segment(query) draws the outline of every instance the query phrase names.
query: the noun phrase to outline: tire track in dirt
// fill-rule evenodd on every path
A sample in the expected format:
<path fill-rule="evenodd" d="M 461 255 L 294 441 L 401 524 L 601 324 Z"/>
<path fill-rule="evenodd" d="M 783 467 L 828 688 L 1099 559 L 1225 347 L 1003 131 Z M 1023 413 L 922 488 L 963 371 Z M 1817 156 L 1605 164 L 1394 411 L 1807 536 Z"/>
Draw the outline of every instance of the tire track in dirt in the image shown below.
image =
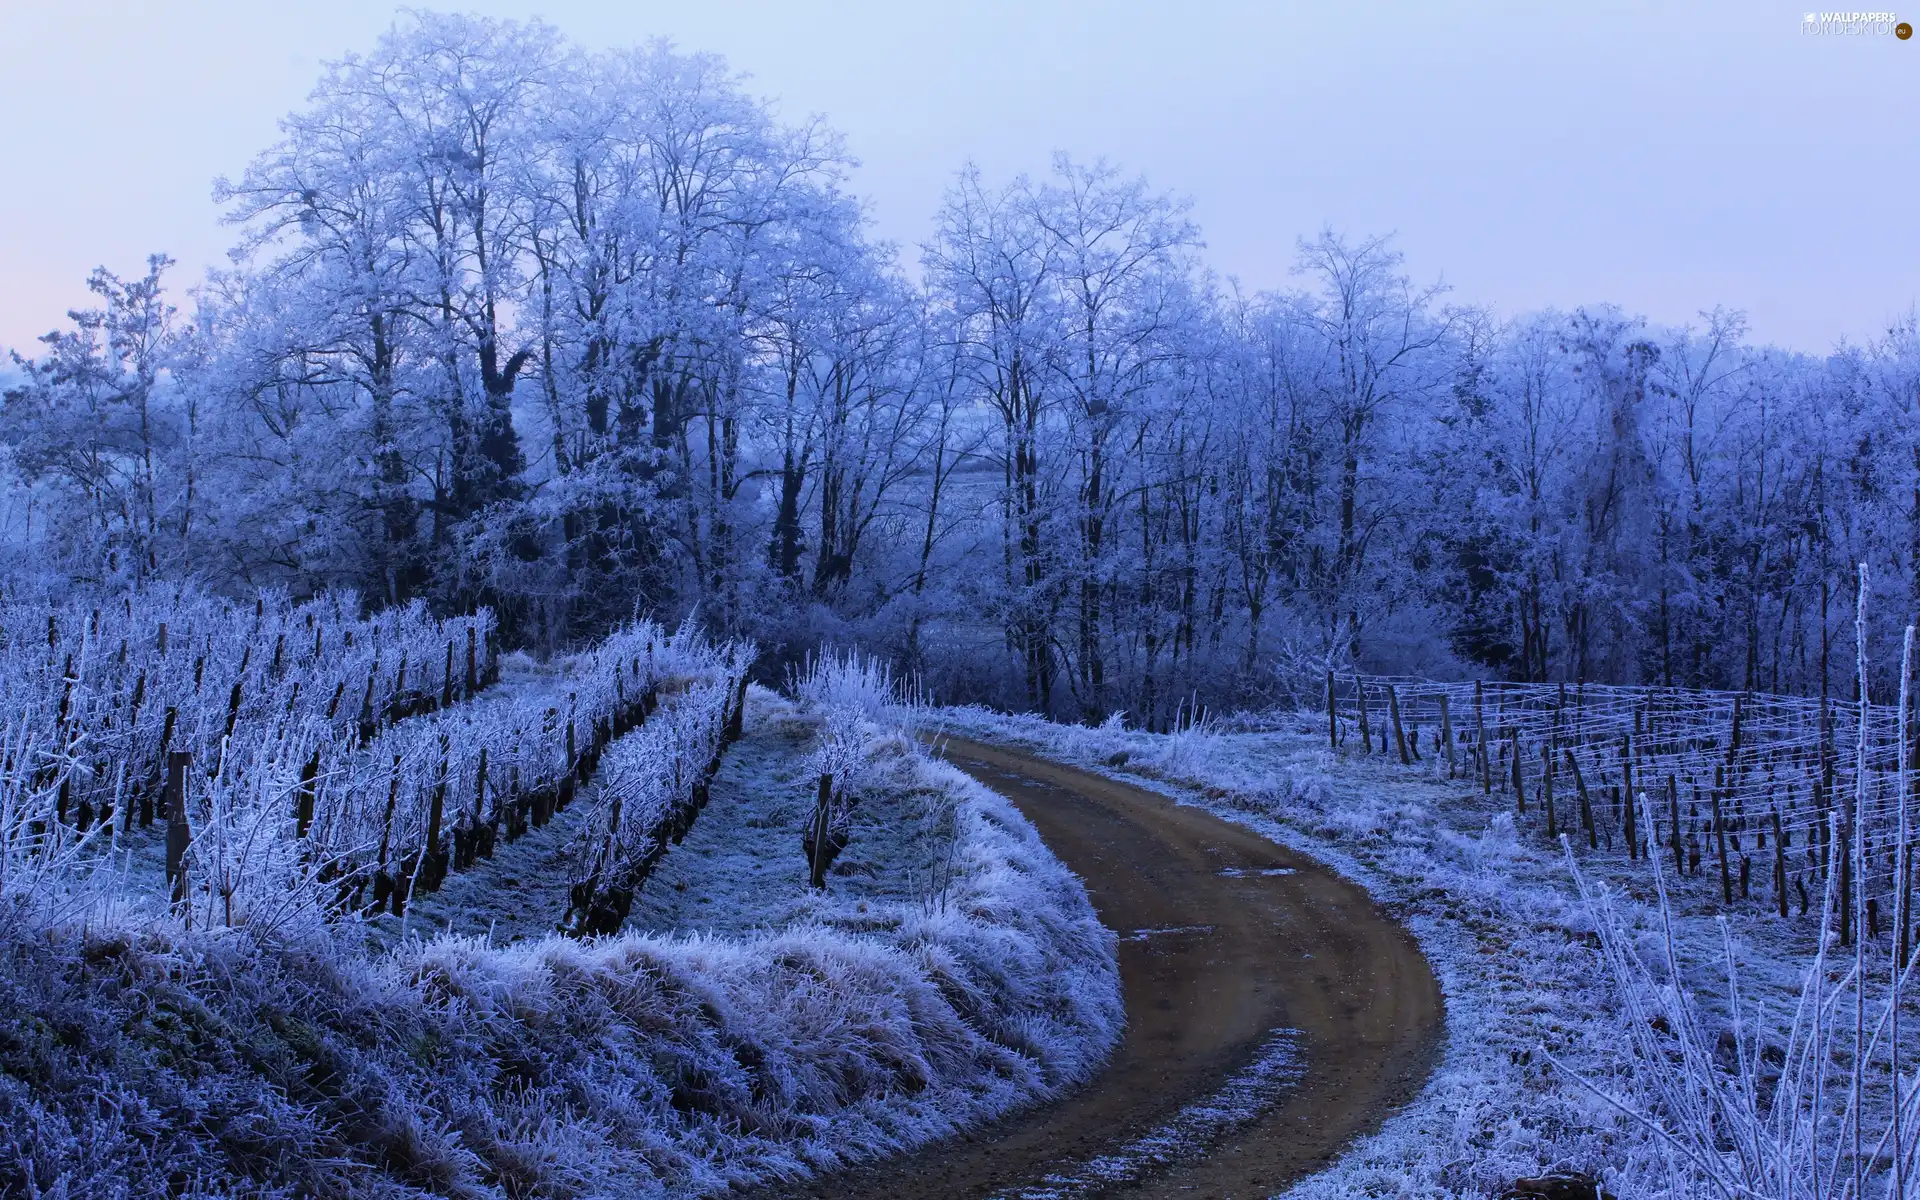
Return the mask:
<path fill-rule="evenodd" d="M 1420 1090 L 1439 1047 L 1443 1006 L 1437 982 L 1409 933 L 1378 911 L 1363 889 L 1244 828 L 1138 787 L 984 744 L 950 738 L 943 747 L 948 760 L 1013 800 L 1060 858 L 1084 880 L 1101 919 L 1121 936 L 1119 960 L 1129 1029 L 1109 1065 L 1087 1085 L 1062 1100 L 910 1154 L 780 1190 L 838 1200 L 1165 1196 L 1237 1198 L 1267 1196 L 1328 1162 Z"/>

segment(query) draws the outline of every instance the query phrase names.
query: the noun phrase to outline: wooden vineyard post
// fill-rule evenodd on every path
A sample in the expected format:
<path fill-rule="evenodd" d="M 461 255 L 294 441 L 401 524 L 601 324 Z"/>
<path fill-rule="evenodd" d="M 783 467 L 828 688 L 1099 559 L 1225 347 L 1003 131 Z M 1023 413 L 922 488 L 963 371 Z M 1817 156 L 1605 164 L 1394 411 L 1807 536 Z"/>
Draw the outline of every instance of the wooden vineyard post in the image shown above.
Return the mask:
<path fill-rule="evenodd" d="M 1329 669 L 1326 673 L 1326 700 L 1330 748 L 1336 750 L 1339 744 L 1335 681 L 1333 672 Z"/>
<path fill-rule="evenodd" d="M 115 783 L 115 810 L 119 815 L 122 825 L 122 838 L 130 835 L 134 823 L 136 805 L 133 789 L 136 785 L 129 785 L 126 764 L 122 763 L 118 770 Z"/>
<path fill-rule="evenodd" d="M 1787 875 L 1784 842 L 1779 808 L 1775 805 L 1770 812 L 1774 846 L 1774 883 L 1778 912 L 1783 919 L 1788 916 Z"/>
<path fill-rule="evenodd" d="M 476 771 L 476 780 L 472 814 L 472 828 L 474 832 L 474 853 L 477 858 L 492 858 L 497 834 L 493 823 L 486 818 L 484 809 L 488 778 L 488 747 L 483 745 L 480 751 Z"/>
<path fill-rule="evenodd" d="M 365 691 L 359 719 L 359 735 L 362 742 L 370 741 L 376 731 L 374 712 L 374 696 L 377 683 L 378 665 L 377 657 L 371 666 Z"/>
<path fill-rule="evenodd" d="M 815 889 L 824 889 L 826 872 L 829 862 L 828 840 L 830 835 L 830 810 L 833 781 L 832 773 L 826 773 L 819 776 L 816 809 L 812 824 L 810 851 L 810 886 Z"/>
<path fill-rule="evenodd" d="M 1454 737 L 1450 716 L 1448 695 L 1443 690 L 1438 699 L 1442 741 L 1444 745 L 1448 780 L 1455 778 L 1456 771 Z"/>
<path fill-rule="evenodd" d="M 1720 814 L 1720 790 L 1716 786 L 1713 790 L 1713 838 L 1720 854 L 1720 898 L 1729 904 L 1734 903 L 1734 877 L 1726 869 L 1726 818 Z"/>
<path fill-rule="evenodd" d="M 1830 798 L 1833 791 L 1837 766 L 1837 751 L 1834 745 L 1835 729 L 1830 704 L 1824 704 L 1823 709 L 1821 727 L 1821 779 L 1826 795 Z M 1831 831 L 1827 830 L 1827 835 L 1829 842 Z"/>
<path fill-rule="evenodd" d="M 743 670 L 734 699 L 734 703 L 726 726 L 725 743 L 729 745 L 736 743 L 744 736 L 744 720 L 745 698 L 749 682 L 747 673 Z"/>
<path fill-rule="evenodd" d="M 186 751 L 169 751 L 166 758 L 167 768 L 165 802 L 168 819 L 165 869 L 172 903 L 177 906 L 185 905 L 188 893 L 184 857 L 191 840 L 185 802 L 187 777 L 191 762 L 191 753 Z"/>
<path fill-rule="evenodd" d="M 1622 785 L 1620 794 L 1623 799 L 1623 805 L 1619 814 L 1623 824 L 1631 819 L 1629 813 L 1633 791 L 1631 744 L 1631 735 L 1623 734 L 1621 746 L 1621 763 Z M 1628 836 L 1630 858 L 1634 857 L 1633 850 L 1633 837 Z"/>
<path fill-rule="evenodd" d="M 470 621 L 467 628 L 466 671 L 466 696 L 470 699 L 476 694 L 478 681 L 477 666 L 477 638 L 475 625 Z"/>
<path fill-rule="evenodd" d="M 1669 772 L 1667 787 L 1670 843 L 1674 859 L 1676 877 L 1684 875 L 1685 862 L 1678 807 L 1677 779 Z"/>
<path fill-rule="evenodd" d="M 1635 795 L 1630 791 L 1623 791 L 1623 832 L 1630 860 L 1638 860 L 1637 804 Z"/>
<path fill-rule="evenodd" d="M 170 762 L 168 757 L 173 735 L 177 727 L 178 711 L 176 706 L 167 706 L 159 742 L 159 756 L 162 763 Z M 169 819 L 168 797 L 163 790 L 160 816 L 164 819 Z M 143 792 L 142 827 L 150 823 L 150 815 L 146 807 Z"/>
<path fill-rule="evenodd" d="M 1355 684 L 1358 709 L 1358 722 L 1363 756 L 1372 754 L 1370 728 L 1364 684 L 1360 676 L 1355 675 Z"/>
<path fill-rule="evenodd" d="M 1904 970 L 1910 960 L 1912 916 L 1912 851 L 1910 837 L 1900 852 L 1897 867 L 1899 878 L 1896 883 L 1899 897 L 1898 911 L 1900 922 L 1898 965 Z"/>
<path fill-rule="evenodd" d="M 1554 773 L 1555 765 L 1551 740 L 1542 743 L 1543 778 L 1542 785 L 1542 802 L 1544 806 L 1547 822 L 1547 835 L 1550 842 L 1558 840 L 1557 820 L 1554 803 Z"/>
<path fill-rule="evenodd" d="M 401 783 L 401 754 L 395 753 L 390 774 L 389 787 L 373 885 L 372 912 L 377 913 L 384 909 L 395 892 L 393 873 L 388 870 L 392 829 Z M 401 915 L 404 899 L 395 899 L 394 904 L 395 915 Z"/>
<path fill-rule="evenodd" d="M 1403 765 L 1411 765 L 1401 720 L 1400 709 L 1397 698 L 1397 690 L 1391 685 L 1387 685 L 1390 720 L 1399 757 Z"/>
<path fill-rule="evenodd" d="M 243 657 L 242 674 L 236 677 L 230 691 L 228 708 L 222 738 L 223 744 L 231 738 L 243 700 L 243 690 L 245 661 Z"/>
<path fill-rule="evenodd" d="M 1829 836 L 1829 857 L 1837 862 L 1839 874 L 1839 894 L 1838 913 L 1840 920 L 1840 943 L 1844 946 L 1852 946 L 1854 933 L 1853 924 L 1854 891 L 1852 834 L 1854 819 L 1854 800 L 1850 790 L 1842 804 L 1839 824 L 1840 834 L 1837 848 L 1833 845 L 1831 830 Z"/>
<path fill-rule="evenodd" d="M 1831 817 L 1829 795 L 1816 777 L 1813 786 L 1814 819 L 1810 826 L 1808 851 L 1810 863 L 1817 873 L 1817 878 L 1824 882 L 1831 870 L 1832 840 Z"/>
<path fill-rule="evenodd" d="M 441 850 L 441 838 L 450 765 L 449 759 L 450 737 L 443 732 L 440 739 L 440 763 L 434 788 L 431 792 L 426 843 L 422 853 L 422 860 L 415 872 L 418 882 L 416 890 L 421 893 L 430 893 L 438 889 L 447 874 L 446 857 Z"/>
<path fill-rule="evenodd" d="M 296 796 L 296 837 L 305 839 L 312 824 L 321 752 L 317 746 L 308 761 L 303 767 Z"/>
<path fill-rule="evenodd" d="M 1572 747 L 1565 747 L 1564 751 L 1565 759 L 1576 784 L 1583 830 L 1587 837 L 1590 850 L 1598 850 L 1597 831 L 1593 817 L 1590 797 Z"/>
<path fill-rule="evenodd" d="M 451 637 L 447 644 L 440 707 L 444 709 L 450 707 L 453 701 L 454 659 L 455 643 Z"/>
<path fill-rule="evenodd" d="M 1727 763 L 1730 768 L 1734 762 L 1741 743 L 1743 707 L 1743 695 L 1735 694 L 1733 701 L 1730 734 L 1727 755 Z"/>
<path fill-rule="evenodd" d="M 1474 687 L 1475 744 L 1479 762 L 1483 796 L 1491 794 L 1491 766 L 1487 746 L 1484 712 L 1483 683 L 1476 679 Z"/>
<path fill-rule="evenodd" d="M 1525 803 L 1523 779 L 1523 757 L 1520 736 L 1516 729 L 1511 741 L 1512 753 L 1511 782 L 1515 800 L 1516 814 L 1524 816 L 1525 811 Z"/>
<path fill-rule="evenodd" d="M 1904 970 L 1910 962 L 1912 914 L 1912 844 L 1911 815 L 1913 769 L 1916 765 L 1912 721 L 1913 647 L 1916 629 L 1910 624 L 1906 629 L 1899 691 L 1898 748 L 1896 784 L 1898 815 L 1894 832 L 1896 840 L 1893 887 L 1895 895 L 1896 945 L 1896 966 Z"/>
<path fill-rule="evenodd" d="M 56 730 L 63 730 L 67 724 L 71 712 L 74 686 L 79 681 L 74 669 L 73 655 L 68 654 L 62 668 L 63 686 L 62 697 L 56 720 Z"/>

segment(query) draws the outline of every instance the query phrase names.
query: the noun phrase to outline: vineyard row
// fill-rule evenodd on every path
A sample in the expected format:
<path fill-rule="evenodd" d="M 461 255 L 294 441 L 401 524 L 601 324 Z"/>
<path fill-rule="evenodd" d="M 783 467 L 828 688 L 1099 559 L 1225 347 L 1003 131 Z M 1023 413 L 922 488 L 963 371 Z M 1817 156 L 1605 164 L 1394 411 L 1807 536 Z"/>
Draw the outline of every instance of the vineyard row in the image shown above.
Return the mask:
<path fill-rule="evenodd" d="M 1325 682 L 1327 734 L 1331 747 L 1443 771 L 1510 799 L 1517 819 L 1533 823 L 1551 839 L 1565 832 L 1590 850 L 1621 847 L 1632 860 L 1656 852 L 1670 857 L 1677 876 L 1706 879 L 1727 906 L 1760 898 L 1782 917 L 1816 908 L 1829 874 L 1838 873 L 1840 937 L 1852 940 L 1857 906 L 1869 937 L 1881 937 L 1888 912 L 1910 911 L 1911 873 L 1899 851 L 1902 800 L 1912 812 L 1915 771 L 1903 771 L 1899 706 L 1840 704 L 1812 698 L 1671 688 L 1487 682 L 1452 683 L 1328 673 Z M 1911 720 L 1904 755 L 1909 769 L 1920 764 Z M 1894 931 L 1905 953 L 1914 931 Z"/>

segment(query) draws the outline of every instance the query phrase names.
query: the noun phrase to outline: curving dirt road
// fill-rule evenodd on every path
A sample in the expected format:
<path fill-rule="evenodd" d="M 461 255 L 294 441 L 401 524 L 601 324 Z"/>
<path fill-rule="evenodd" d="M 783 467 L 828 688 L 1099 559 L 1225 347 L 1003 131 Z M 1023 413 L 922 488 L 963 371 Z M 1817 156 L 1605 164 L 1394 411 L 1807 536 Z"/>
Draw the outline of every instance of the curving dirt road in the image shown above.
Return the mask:
<path fill-rule="evenodd" d="M 972 1135 L 786 1191 L 845 1200 L 1114 1196 L 1263 1197 L 1331 1160 L 1420 1089 L 1438 1046 L 1442 1008 L 1438 985 L 1409 934 L 1376 910 L 1364 891 L 1254 833 L 1142 789 L 986 745 L 951 739 L 944 749 L 949 760 L 1013 800 L 1064 862 L 1083 878 L 1102 920 L 1121 936 L 1120 965 L 1129 1028 L 1109 1067 L 1075 1094 Z"/>

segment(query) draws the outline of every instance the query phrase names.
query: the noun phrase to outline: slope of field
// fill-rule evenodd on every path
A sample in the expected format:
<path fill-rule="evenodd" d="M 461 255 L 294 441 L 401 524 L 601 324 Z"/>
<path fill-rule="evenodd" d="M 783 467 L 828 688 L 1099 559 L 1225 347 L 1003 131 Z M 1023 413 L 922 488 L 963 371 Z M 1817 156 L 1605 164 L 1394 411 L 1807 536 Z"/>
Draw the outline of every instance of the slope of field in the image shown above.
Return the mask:
<path fill-rule="evenodd" d="M 408 936 L 389 952 L 366 956 L 358 935 L 258 938 L 242 928 L 188 934 L 162 923 L 135 928 L 43 928 L 12 914 L 0 924 L 0 1194 L 82 1196 L 554 1196 L 704 1194 L 746 1182 L 790 1178 L 929 1139 L 1055 1093 L 1092 1072 L 1115 1043 L 1121 1018 L 1113 936 L 1099 926 L 1081 886 L 1007 802 L 893 735 L 875 728 L 852 839 L 824 898 L 807 892 L 796 823 L 810 784 L 801 774 L 811 718 L 765 693 L 753 693 L 746 738 L 728 753 L 706 812 L 643 889 L 631 923 L 657 929 L 580 942 L 545 933 L 557 920 L 551 855 L 595 810 L 585 794 L 565 814 L 408 907 Z M 537 887 L 504 887 L 509 871 L 540 876 Z"/>

